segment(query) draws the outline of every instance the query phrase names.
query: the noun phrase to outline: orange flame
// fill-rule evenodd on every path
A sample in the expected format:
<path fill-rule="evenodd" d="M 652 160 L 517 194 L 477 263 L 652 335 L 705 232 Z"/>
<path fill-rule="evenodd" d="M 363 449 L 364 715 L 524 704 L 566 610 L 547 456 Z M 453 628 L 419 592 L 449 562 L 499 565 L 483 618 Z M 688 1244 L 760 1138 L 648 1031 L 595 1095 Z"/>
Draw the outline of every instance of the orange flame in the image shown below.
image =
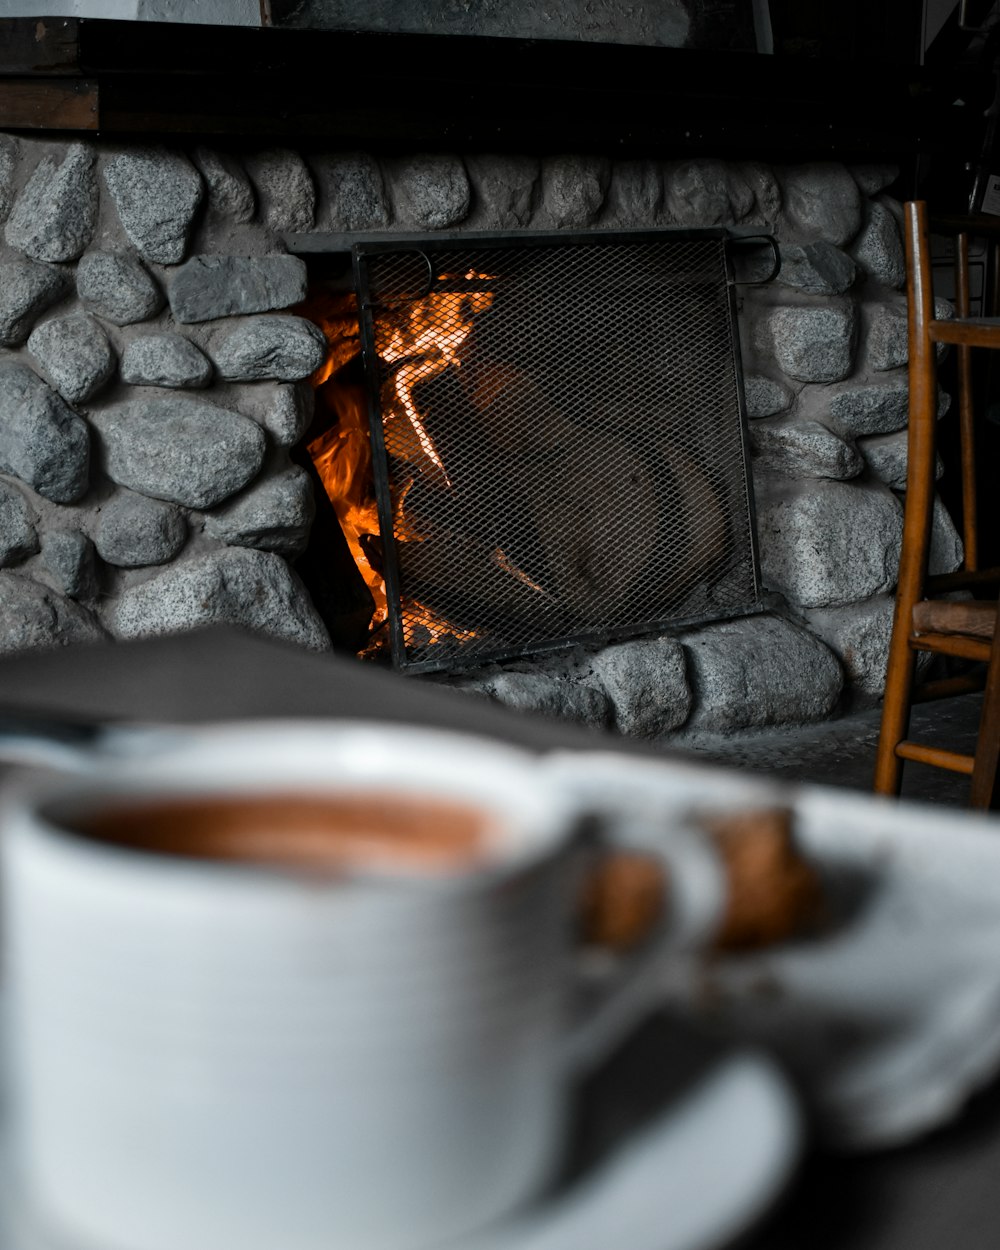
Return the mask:
<path fill-rule="evenodd" d="M 364 386 L 344 375 L 345 366 L 358 356 L 360 347 L 357 306 L 353 295 L 315 300 L 303 311 L 322 327 L 331 346 L 328 359 L 312 379 L 336 417 L 331 427 L 307 446 L 333 506 L 352 555 L 376 602 L 371 624 L 373 633 L 386 621 L 388 609 L 384 577 L 371 556 L 378 548 L 379 529 Z M 414 388 L 449 369 L 462 367 L 458 351 L 473 329 L 474 318 L 491 306 L 494 296 L 489 290 L 434 290 L 420 300 L 409 302 L 377 318 L 375 346 L 377 355 L 387 366 L 400 362 L 382 399 L 386 447 L 392 456 L 405 461 L 443 490 L 452 483 L 414 396 Z M 465 641 L 476 634 L 449 623 L 424 605 L 405 600 L 403 606 L 407 634 L 423 635 L 430 642 L 446 636 Z M 406 487 L 393 493 L 393 530 L 397 541 L 416 542 L 425 540 L 405 516 Z M 464 279 L 470 281 L 492 277 L 469 270 Z M 455 275 L 443 274 L 438 281 L 456 282 Z M 516 576 L 529 580 L 515 566 L 509 569 Z M 507 559 L 498 551 L 498 562 Z"/>

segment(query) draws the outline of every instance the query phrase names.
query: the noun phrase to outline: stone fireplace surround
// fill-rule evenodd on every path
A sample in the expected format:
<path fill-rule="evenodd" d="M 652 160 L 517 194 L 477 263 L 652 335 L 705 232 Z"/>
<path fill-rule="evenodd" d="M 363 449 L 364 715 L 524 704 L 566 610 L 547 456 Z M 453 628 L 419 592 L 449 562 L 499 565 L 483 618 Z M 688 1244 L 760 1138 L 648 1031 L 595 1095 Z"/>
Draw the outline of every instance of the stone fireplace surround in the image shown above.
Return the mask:
<path fill-rule="evenodd" d="M 287 250 L 287 235 L 314 232 L 753 226 L 778 237 L 783 265 L 774 285 L 741 288 L 740 320 L 766 614 L 452 677 L 450 682 L 524 709 L 553 712 L 645 737 L 742 730 L 825 718 L 848 699 L 869 701 L 881 694 L 902 522 L 907 404 L 904 272 L 898 205 L 884 193 L 896 170 L 825 163 L 778 168 L 754 162 L 609 160 L 579 156 L 418 155 L 379 159 L 360 153 L 270 149 L 237 156 L 205 147 L 183 150 L 0 135 L 0 651 L 174 632 L 213 622 L 231 622 L 318 650 L 330 646 L 326 628 L 293 566 L 307 540 L 315 506 L 309 477 L 289 457 L 312 418 L 310 376 L 325 358 L 320 330 L 289 310 L 306 295 L 306 264 Z M 938 508 L 932 561 L 938 572 L 958 567 L 961 543 L 947 514 Z"/>

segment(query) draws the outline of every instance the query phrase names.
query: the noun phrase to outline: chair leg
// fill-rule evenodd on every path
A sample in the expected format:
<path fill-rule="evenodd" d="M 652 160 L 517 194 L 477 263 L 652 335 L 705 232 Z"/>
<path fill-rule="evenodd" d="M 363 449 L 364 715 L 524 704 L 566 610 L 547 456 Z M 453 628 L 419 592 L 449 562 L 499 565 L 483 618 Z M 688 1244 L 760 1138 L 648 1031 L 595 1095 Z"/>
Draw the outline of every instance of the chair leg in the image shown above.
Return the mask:
<path fill-rule="evenodd" d="M 908 644 L 909 622 L 896 619 L 894 623 L 889 654 L 880 733 L 877 749 L 873 792 L 885 795 L 898 795 L 901 787 L 903 762 L 895 753 L 896 745 L 908 735 L 916 660 L 915 654 Z M 913 610 L 907 605 L 907 619 Z"/>
<path fill-rule="evenodd" d="M 1000 753 L 1000 633 L 993 644 L 988 670 L 970 789 L 970 806 L 982 809 L 996 807 L 1000 797 L 997 786 L 998 760 Z"/>

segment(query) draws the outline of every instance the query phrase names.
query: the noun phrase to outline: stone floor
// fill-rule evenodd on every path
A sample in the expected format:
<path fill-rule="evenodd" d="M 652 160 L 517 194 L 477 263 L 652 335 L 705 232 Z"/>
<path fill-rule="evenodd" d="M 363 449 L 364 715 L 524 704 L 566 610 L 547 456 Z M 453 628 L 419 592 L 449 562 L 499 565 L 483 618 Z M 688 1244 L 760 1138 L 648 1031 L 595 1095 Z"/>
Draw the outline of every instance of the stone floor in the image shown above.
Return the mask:
<path fill-rule="evenodd" d="M 777 730 L 734 741 L 704 739 L 685 743 L 683 748 L 719 763 L 772 775 L 788 781 L 805 781 L 870 790 L 880 718 L 879 707 L 816 725 Z M 911 725 L 912 738 L 961 751 L 973 752 L 981 705 L 981 695 L 970 695 L 916 706 Z M 961 775 L 909 762 L 904 768 L 903 796 L 914 801 L 966 806 L 969 780 Z"/>

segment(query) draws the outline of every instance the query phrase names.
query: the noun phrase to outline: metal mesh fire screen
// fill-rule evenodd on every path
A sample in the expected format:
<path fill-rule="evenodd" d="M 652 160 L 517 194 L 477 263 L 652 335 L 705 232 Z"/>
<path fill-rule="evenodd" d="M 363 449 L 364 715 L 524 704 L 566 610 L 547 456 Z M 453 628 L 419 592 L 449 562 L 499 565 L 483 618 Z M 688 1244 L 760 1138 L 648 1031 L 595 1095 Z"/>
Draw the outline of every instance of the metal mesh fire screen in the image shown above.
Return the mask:
<path fill-rule="evenodd" d="M 355 245 L 354 262 L 371 411 L 372 448 L 393 661 L 410 671 L 465 667 L 579 641 L 605 641 L 759 608 L 759 584 L 734 305 L 726 233 L 709 231 L 436 240 Z"/>

